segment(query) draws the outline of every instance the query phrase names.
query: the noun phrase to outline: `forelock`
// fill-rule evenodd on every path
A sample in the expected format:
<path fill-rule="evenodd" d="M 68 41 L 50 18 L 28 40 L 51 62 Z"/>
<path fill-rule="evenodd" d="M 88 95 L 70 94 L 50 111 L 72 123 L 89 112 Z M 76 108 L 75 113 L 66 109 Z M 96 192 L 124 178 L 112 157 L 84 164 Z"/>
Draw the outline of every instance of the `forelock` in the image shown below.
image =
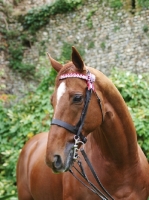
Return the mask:
<path fill-rule="evenodd" d="M 75 72 L 75 68 L 76 69 L 73 63 L 71 61 L 67 63 L 66 63 L 59 72 L 56 78 L 56 86 L 60 85 L 59 84 L 59 77 L 63 74 L 68 73 Z"/>

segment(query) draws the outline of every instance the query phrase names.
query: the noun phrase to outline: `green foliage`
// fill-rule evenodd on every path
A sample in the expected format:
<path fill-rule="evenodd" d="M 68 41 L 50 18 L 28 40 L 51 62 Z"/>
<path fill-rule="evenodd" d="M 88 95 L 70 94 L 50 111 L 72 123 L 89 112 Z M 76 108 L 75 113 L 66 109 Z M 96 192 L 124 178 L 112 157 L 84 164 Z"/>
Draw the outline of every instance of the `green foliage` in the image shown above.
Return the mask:
<path fill-rule="evenodd" d="M 120 30 L 120 26 L 114 26 L 114 27 L 113 31 L 116 32 L 119 30 Z"/>
<path fill-rule="evenodd" d="M 8 4 L 8 1 L 2 0 L 0 0 L 0 11 L 6 15 L 7 17 L 11 16 L 9 15 L 12 14 L 13 7 L 12 6 L 9 2 Z"/>
<path fill-rule="evenodd" d="M 9 60 L 9 65 L 12 69 L 22 73 L 23 76 L 35 75 L 36 69 L 35 65 L 23 61 L 24 55 L 25 50 L 31 47 L 32 45 L 35 41 L 34 33 L 43 26 L 46 25 L 49 20 L 50 15 L 55 15 L 55 14 L 68 12 L 73 10 L 78 6 L 82 4 L 83 0 L 57 0 L 53 5 L 49 5 L 43 6 L 42 7 L 30 10 L 26 15 L 19 18 L 24 28 L 24 29 L 28 29 L 28 30 L 21 32 L 17 30 L 9 31 L 8 30 L 4 32 L 5 35 L 8 42 Z M 67 57 L 65 51 L 65 50 L 61 53 L 65 55 L 62 57 Z M 41 44 L 42 48 L 39 49 L 43 49 L 44 44 Z M 2 46 L 2 48 L 6 48 L 4 47 Z M 41 56 L 42 52 L 40 52 Z"/>
<path fill-rule="evenodd" d="M 123 5 L 121 0 L 108 0 L 109 4 L 111 8 L 115 8 L 120 9 Z"/>
<path fill-rule="evenodd" d="M 92 19 L 88 19 L 87 24 L 88 28 L 91 29 L 93 28 L 93 23 Z"/>
<path fill-rule="evenodd" d="M 13 0 L 13 4 L 17 6 L 18 6 L 18 4 L 23 0 Z"/>
<path fill-rule="evenodd" d="M 115 84 L 117 88 L 118 88 L 124 99 L 127 104 L 133 119 L 138 137 L 138 142 L 145 153 L 149 161 L 149 110 L 147 109 L 149 105 L 149 82 L 147 82 L 149 76 L 145 75 L 137 75 L 129 72 L 125 72 L 117 70 L 113 70 L 112 75 L 112 80 Z"/>
<path fill-rule="evenodd" d="M 53 110 L 50 103 L 50 96 L 53 90 L 53 85 L 54 85 L 53 81 L 55 80 L 55 71 L 51 70 L 50 74 L 46 76 L 37 89 L 34 93 L 29 94 L 17 104 L 10 108 L 5 108 L 2 102 L 0 102 L 0 140 L 2 141 L 1 145 L 1 149 L 0 156 L 1 157 L 0 164 L 0 196 L 3 196 L 3 199 L 10 199 L 5 197 L 9 195 L 16 196 L 16 165 L 19 153 L 21 149 L 27 140 L 31 138 L 35 134 L 41 132 L 48 131 L 51 123 L 51 118 L 53 114 Z"/>
<path fill-rule="evenodd" d="M 21 21 L 24 28 L 25 29 L 30 29 L 30 31 L 34 33 L 35 32 L 48 23 L 49 21 L 50 16 L 58 14 L 63 13 L 69 12 L 73 10 L 78 6 L 82 4 L 83 1 L 81 0 L 58 0 L 52 5 L 46 5 L 39 8 L 33 9 L 28 12 L 25 16 L 22 16 Z"/>
<path fill-rule="evenodd" d="M 93 8 L 95 9 L 90 10 L 88 14 L 87 15 L 86 19 L 87 21 L 87 25 L 90 29 L 93 28 L 93 22 L 91 18 L 94 14 L 96 12 L 97 8 Z"/>
<path fill-rule="evenodd" d="M 24 74 L 34 74 L 35 70 L 35 66 L 33 64 L 29 64 L 25 63 L 21 60 L 23 60 L 23 54 L 25 49 L 24 46 L 23 46 L 20 44 L 19 43 L 17 47 L 16 43 L 14 44 L 15 43 L 11 43 L 9 47 L 10 58 L 9 61 L 9 66 L 14 70 L 16 70 Z"/>
<path fill-rule="evenodd" d="M 23 62 L 24 51 L 29 47 L 30 47 L 32 43 L 33 43 L 35 39 L 26 33 L 21 33 L 17 30 L 9 31 L 7 31 L 6 30 L 2 32 L 5 34 L 5 39 L 6 39 L 8 43 L 9 61 L 9 67 L 12 69 L 22 73 L 24 75 L 33 75 L 35 72 L 35 66 L 32 64 Z"/>
<path fill-rule="evenodd" d="M 105 42 L 103 42 L 105 41 L 101 42 L 100 46 L 102 50 L 105 50 L 106 46 Z"/>
<path fill-rule="evenodd" d="M 94 41 L 90 41 L 88 44 L 88 49 L 90 49 L 94 48 L 95 44 Z"/>
<path fill-rule="evenodd" d="M 122 8 L 123 4 L 122 0 L 102 0 L 102 1 L 105 5 L 110 7 L 114 9 L 118 9 Z"/>
<path fill-rule="evenodd" d="M 73 45 L 69 43 L 65 42 L 64 42 L 62 47 L 61 54 L 60 58 L 58 59 L 63 63 L 67 61 L 65 60 L 69 61 L 71 58 L 71 53 L 70 49 L 71 49 Z M 84 53 L 84 49 L 81 47 L 79 46 L 75 48 L 79 49 L 78 50 L 81 56 L 83 57 L 85 52 Z"/>
<path fill-rule="evenodd" d="M 140 7 L 147 9 L 145 8 L 149 8 L 149 0 L 138 0 L 135 2 L 137 2 L 139 6 L 142 6 Z"/>
<path fill-rule="evenodd" d="M 0 85 L 0 90 L 2 90 L 6 88 L 6 85 L 2 83 Z M 0 69 L 0 80 L 3 75 L 4 77 L 4 70 L 2 69 Z"/>
<path fill-rule="evenodd" d="M 143 26 L 143 30 L 146 34 L 149 30 L 149 29 L 148 25 L 145 25 Z"/>
<path fill-rule="evenodd" d="M 63 61 L 61 62 L 66 62 L 66 59 L 68 62 L 71 58 L 71 51 L 70 50 L 73 45 L 69 43 L 64 42 L 61 50 L 61 55 L 59 60 Z"/>

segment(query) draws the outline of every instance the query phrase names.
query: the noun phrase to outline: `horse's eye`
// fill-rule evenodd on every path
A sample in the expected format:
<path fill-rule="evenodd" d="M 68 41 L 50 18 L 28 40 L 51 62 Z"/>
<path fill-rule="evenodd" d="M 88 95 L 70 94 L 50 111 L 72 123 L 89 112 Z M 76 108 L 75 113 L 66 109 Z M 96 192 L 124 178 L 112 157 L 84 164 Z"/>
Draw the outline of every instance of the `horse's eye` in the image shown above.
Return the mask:
<path fill-rule="evenodd" d="M 83 99 L 82 95 L 78 95 L 80 94 L 76 95 L 73 97 L 73 102 L 76 103 L 81 103 Z"/>

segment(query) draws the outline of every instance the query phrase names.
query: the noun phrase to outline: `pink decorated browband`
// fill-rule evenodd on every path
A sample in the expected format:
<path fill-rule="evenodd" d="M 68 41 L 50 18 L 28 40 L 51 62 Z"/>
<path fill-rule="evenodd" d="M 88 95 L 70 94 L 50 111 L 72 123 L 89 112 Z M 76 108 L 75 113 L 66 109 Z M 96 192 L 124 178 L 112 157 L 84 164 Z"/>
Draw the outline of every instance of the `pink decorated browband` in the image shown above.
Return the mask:
<path fill-rule="evenodd" d="M 93 82 L 95 82 L 95 75 L 90 73 L 87 73 L 87 75 L 85 75 L 77 73 L 70 73 L 66 74 L 62 74 L 59 79 L 62 80 L 62 79 L 71 78 L 78 78 L 83 79 L 87 81 L 88 90 L 92 89 L 94 91 L 95 90 L 94 87 Z"/>

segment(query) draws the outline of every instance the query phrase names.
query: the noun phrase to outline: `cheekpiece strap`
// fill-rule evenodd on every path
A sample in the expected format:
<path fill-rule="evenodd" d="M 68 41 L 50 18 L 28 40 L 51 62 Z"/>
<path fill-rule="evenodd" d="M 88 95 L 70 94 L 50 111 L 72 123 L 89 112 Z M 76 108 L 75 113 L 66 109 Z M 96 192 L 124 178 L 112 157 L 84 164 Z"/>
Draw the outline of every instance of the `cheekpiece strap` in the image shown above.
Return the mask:
<path fill-rule="evenodd" d="M 95 91 L 94 87 L 93 82 L 95 82 L 95 75 L 90 73 L 88 70 L 87 75 L 82 74 L 78 73 L 70 73 L 61 75 L 59 79 L 62 80 L 62 79 L 71 78 L 78 78 L 83 79 L 87 81 L 87 86 L 89 91 L 91 88 L 94 92 Z"/>

